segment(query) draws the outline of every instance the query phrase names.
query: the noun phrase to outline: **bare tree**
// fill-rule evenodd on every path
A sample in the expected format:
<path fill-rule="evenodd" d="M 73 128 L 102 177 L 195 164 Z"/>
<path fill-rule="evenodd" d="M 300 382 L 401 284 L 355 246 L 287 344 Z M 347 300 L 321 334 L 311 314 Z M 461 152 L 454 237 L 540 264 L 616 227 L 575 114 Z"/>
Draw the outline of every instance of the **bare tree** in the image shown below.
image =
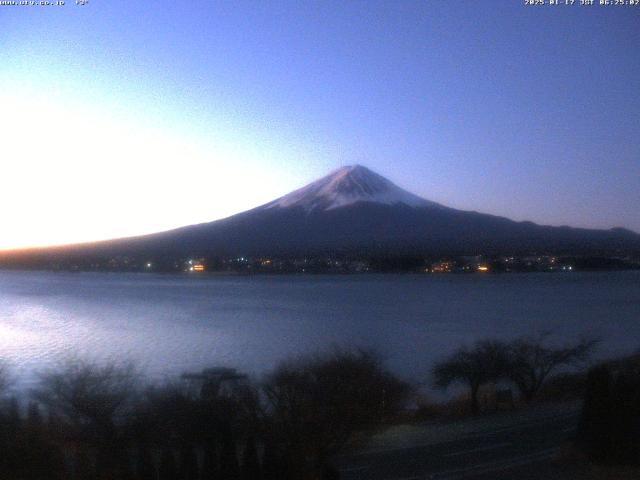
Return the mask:
<path fill-rule="evenodd" d="M 446 359 L 436 364 L 432 371 L 435 385 L 440 388 L 447 388 L 454 383 L 462 383 L 469 387 L 470 391 L 472 413 L 477 414 L 480 410 L 479 406 L 478 393 L 481 386 L 486 383 L 497 380 L 504 376 L 508 363 L 508 347 L 503 343 L 498 341 L 487 340 L 476 343 L 473 348 L 461 348 Z"/>
<path fill-rule="evenodd" d="M 57 417 L 61 417 L 75 425 L 89 425 L 96 427 L 114 424 L 121 416 L 136 392 L 136 381 L 138 376 L 133 365 L 109 363 L 103 365 L 86 361 L 77 360 L 68 362 L 59 369 L 51 370 L 41 375 L 39 387 L 34 390 L 34 395 L 37 400 L 47 407 L 49 411 Z"/>
<path fill-rule="evenodd" d="M 47 408 L 50 414 L 77 448 L 79 461 L 91 452 L 95 459 L 95 467 L 103 478 L 118 478 L 126 469 L 128 465 L 126 458 L 126 443 L 121 426 L 127 419 L 131 402 L 136 395 L 138 375 L 131 364 L 118 365 L 113 363 L 102 365 L 85 361 L 70 361 L 58 369 L 49 371 L 41 375 L 39 386 L 33 392 L 36 399 Z"/>
<path fill-rule="evenodd" d="M 223 478 L 235 479 L 240 475 L 237 447 L 250 436 L 258 436 L 261 431 L 260 398 L 258 390 L 248 381 L 247 377 L 232 369 L 212 368 L 199 373 L 190 373 L 164 384 L 150 386 L 143 392 L 135 406 L 132 427 L 133 442 L 143 449 L 151 447 L 165 450 L 163 475 L 170 475 L 173 465 L 171 458 L 166 452 L 177 455 L 178 478 L 187 478 L 202 470 L 202 475 L 215 476 L 216 472 Z M 201 469 L 194 455 L 197 448 L 205 453 Z"/>
<path fill-rule="evenodd" d="M 326 468 L 328 457 L 344 449 L 354 438 L 357 433 L 370 431 L 395 414 L 403 407 L 411 388 L 382 367 L 379 357 L 370 351 L 353 351 L 337 351 L 330 355 L 308 358 L 283 364 L 268 379 L 264 387 L 274 434 L 287 453 L 289 469 L 294 478 L 305 479 L 317 479 Z"/>
<path fill-rule="evenodd" d="M 574 366 L 587 361 L 598 343 L 598 340 L 590 339 L 583 339 L 574 344 L 561 347 L 552 347 L 544 344 L 549 334 L 544 334 L 534 338 L 521 338 L 514 341 L 509 345 L 509 358 L 507 376 L 516 386 L 525 401 L 532 401 L 550 374 L 559 368 L 565 366 Z"/>

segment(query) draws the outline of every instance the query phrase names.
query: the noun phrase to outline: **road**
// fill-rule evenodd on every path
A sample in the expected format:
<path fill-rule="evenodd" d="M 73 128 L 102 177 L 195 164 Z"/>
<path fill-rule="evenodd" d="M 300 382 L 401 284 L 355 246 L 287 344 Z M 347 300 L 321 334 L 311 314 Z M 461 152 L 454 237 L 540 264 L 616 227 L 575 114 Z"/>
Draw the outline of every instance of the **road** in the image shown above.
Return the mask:
<path fill-rule="evenodd" d="M 578 419 L 578 410 L 573 410 L 531 419 L 521 418 L 509 425 L 495 428 L 485 428 L 480 431 L 466 433 L 453 440 L 387 449 L 382 448 L 341 457 L 336 462 L 343 480 L 432 480 L 520 478 L 524 476 L 513 477 L 513 470 L 519 470 L 530 473 L 531 469 L 546 468 L 562 443 L 569 439 L 575 431 Z M 544 478 L 533 476 L 528 474 L 526 478 Z"/>

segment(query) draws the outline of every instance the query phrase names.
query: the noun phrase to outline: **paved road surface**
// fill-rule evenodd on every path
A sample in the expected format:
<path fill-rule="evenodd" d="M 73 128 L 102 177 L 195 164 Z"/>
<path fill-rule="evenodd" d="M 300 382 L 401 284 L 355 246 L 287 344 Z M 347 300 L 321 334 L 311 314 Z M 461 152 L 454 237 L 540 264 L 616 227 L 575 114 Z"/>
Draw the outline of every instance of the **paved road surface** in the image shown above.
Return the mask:
<path fill-rule="evenodd" d="M 408 447 L 381 449 L 343 457 L 336 461 L 344 480 L 438 480 L 500 478 L 521 478 L 511 476 L 516 470 L 543 469 L 562 443 L 569 439 L 575 431 L 578 419 L 578 410 L 558 413 L 543 418 L 527 419 L 506 426 L 463 435 L 455 440 Z"/>

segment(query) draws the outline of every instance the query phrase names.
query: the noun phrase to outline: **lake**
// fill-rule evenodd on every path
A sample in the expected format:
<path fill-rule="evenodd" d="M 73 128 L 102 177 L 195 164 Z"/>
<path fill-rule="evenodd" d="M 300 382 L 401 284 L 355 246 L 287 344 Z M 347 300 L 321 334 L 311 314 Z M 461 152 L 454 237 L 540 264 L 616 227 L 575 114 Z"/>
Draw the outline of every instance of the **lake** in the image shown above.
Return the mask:
<path fill-rule="evenodd" d="M 557 342 L 571 341 L 583 335 L 602 337 L 599 357 L 632 352 L 640 347 L 640 272 L 475 275 L 390 275 L 312 276 L 206 276 L 135 274 L 16 272 L 0 272 L 0 354 L 23 382 L 33 378 L 34 373 L 72 356 L 102 359 L 133 360 L 155 377 L 210 366 L 232 366 L 259 376 L 287 357 L 328 349 L 333 345 L 374 347 L 384 354 L 388 365 L 401 376 L 424 382 L 434 361 L 458 347 L 486 337 L 507 338 L 552 331 Z"/>

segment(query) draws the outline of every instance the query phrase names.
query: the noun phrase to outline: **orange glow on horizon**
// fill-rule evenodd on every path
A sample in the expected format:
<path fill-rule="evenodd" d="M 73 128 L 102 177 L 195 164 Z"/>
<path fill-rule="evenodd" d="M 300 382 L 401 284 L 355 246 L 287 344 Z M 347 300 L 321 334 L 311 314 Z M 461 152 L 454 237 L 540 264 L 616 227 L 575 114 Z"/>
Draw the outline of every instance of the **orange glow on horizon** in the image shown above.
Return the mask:
<path fill-rule="evenodd" d="M 71 97 L 57 98 L 28 88 L 23 92 L 0 92 L 0 119 L 4 119 L 2 176 L 6 180 L 0 190 L 0 203 L 4 206 L 0 242 L 0 251 L 19 250 L 93 242 L 154 233 L 199 223 L 217 220 L 256 207 L 287 192 L 289 179 L 276 169 L 270 169 L 264 158 L 275 156 L 275 145 L 246 145 L 236 141 L 231 133 L 223 131 L 218 135 L 200 136 L 198 128 L 210 132 L 216 119 L 195 119 L 182 130 L 145 116 L 145 112 L 127 110 L 96 99 L 85 101 Z M 189 179 L 195 177 L 215 182 L 216 188 L 194 188 Z M 37 128 L 24 128 L 34 123 L 37 118 Z"/>

